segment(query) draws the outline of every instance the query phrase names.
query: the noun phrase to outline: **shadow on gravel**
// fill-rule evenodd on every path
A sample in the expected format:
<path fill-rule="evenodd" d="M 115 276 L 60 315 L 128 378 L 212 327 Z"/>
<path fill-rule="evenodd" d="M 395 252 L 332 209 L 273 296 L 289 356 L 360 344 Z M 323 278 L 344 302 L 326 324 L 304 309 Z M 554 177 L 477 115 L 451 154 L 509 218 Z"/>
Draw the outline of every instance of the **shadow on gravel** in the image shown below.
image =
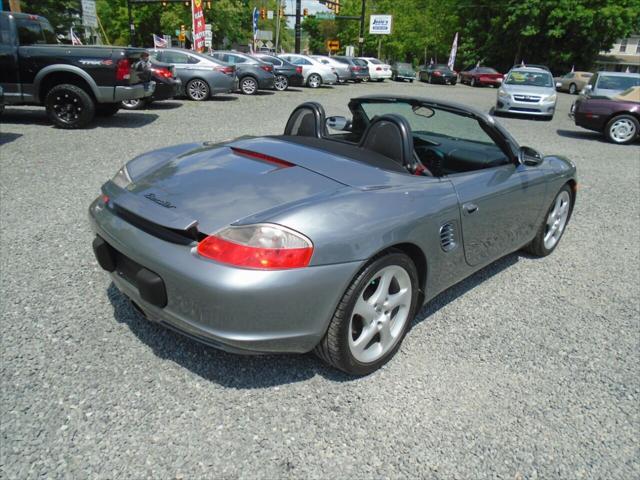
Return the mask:
<path fill-rule="evenodd" d="M 286 92 L 299 93 L 301 93 L 303 90 L 299 88 L 294 88 L 288 87 L 290 88 L 287 88 Z"/>
<path fill-rule="evenodd" d="M 134 308 L 129 300 L 112 283 L 107 290 L 107 296 L 114 309 L 114 317 L 118 322 L 126 324 L 135 336 L 151 348 L 157 357 L 172 361 L 205 379 L 230 388 L 244 389 L 265 388 L 307 380 L 319 374 L 332 381 L 343 382 L 357 379 L 327 366 L 312 354 L 296 355 L 243 355 L 231 354 L 199 343 L 160 325 L 147 320 Z"/>
<path fill-rule="evenodd" d="M 0 132 L 0 145 L 3 145 L 11 142 L 24 135 L 15 133 Z"/>
<path fill-rule="evenodd" d="M 152 103 L 146 110 L 169 110 L 179 108 L 183 106 L 183 102 L 177 101 L 170 101 L 157 101 Z"/>
<path fill-rule="evenodd" d="M 585 131 L 576 131 L 570 130 L 558 129 L 557 132 L 558 135 L 564 137 L 574 139 L 598 141 L 601 143 L 610 143 L 605 139 L 603 135 L 597 132 Z"/>
<path fill-rule="evenodd" d="M 157 114 L 121 110 L 112 117 L 104 117 L 96 116 L 92 122 L 81 130 L 91 130 L 99 127 L 106 128 L 137 128 L 145 126 L 153 122 L 158 118 Z M 45 125 L 53 128 L 57 128 L 49 121 L 44 108 L 32 109 L 6 110 L 2 116 L 2 125 L 8 125 L 12 124 L 19 125 Z"/>
<path fill-rule="evenodd" d="M 276 93 L 275 91 L 263 90 L 259 90 L 254 94 L 257 96 L 270 96 L 275 94 Z"/>
<path fill-rule="evenodd" d="M 224 95 L 214 95 L 207 101 L 219 102 L 234 101 L 238 100 L 238 96 Z"/>
<path fill-rule="evenodd" d="M 498 112 L 491 108 L 489 114 L 495 117 L 500 118 L 507 118 L 519 120 L 533 121 L 542 122 L 550 122 L 551 120 L 550 118 L 542 116 L 531 115 L 514 113 Z"/>
<path fill-rule="evenodd" d="M 132 332 L 160 358 L 172 361 L 205 379 L 227 387 L 244 389 L 265 388 L 302 381 L 319 375 L 336 382 L 345 382 L 359 379 L 329 367 L 312 354 L 296 355 L 270 355 L 246 356 L 227 353 L 199 343 L 145 318 L 134 308 L 129 300 L 111 283 L 107 290 L 107 296 L 114 309 L 114 317 L 118 322 L 126 324 Z M 534 258 L 518 252 L 504 257 L 440 294 L 425 306 L 414 319 L 410 328 L 425 320 L 431 315 L 483 282 L 518 262 L 519 258 Z"/>
<path fill-rule="evenodd" d="M 411 329 L 418 324 L 427 319 L 427 318 L 488 279 L 517 263 L 521 257 L 534 259 L 534 257 L 522 252 L 515 252 L 500 259 L 491 264 L 446 290 L 438 295 L 419 311 L 411 325 Z"/>

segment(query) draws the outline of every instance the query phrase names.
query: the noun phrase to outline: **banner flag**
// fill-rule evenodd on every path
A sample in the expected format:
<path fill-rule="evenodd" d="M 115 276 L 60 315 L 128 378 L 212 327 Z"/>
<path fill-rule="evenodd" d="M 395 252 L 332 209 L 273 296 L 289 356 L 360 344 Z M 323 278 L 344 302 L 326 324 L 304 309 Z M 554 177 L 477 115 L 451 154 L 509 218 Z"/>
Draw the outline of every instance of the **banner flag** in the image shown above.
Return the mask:
<path fill-rule="evenodd" d="M 70 30 L 70 36 L 69 34 L 72 44 L 73 45 L 83 45 L 80 39 L 75 33 L 73 30 L 73 27 L 71 27 Z"/>
<path fill-rule="evenodd" d="M 458 38 L 458 32 L 456 32 L 453 42 L 449 59 L 447 64 L 450 69 L 450 70 L 454 70 L 455 61 L 457 52 Z"/>
<path fill-rule="evenodd" d="M 191 4 L 192 6 L 192 24 L 193 40 L 192 49 L 198 52 L 202 52 L 204 50 L 205 42 L 205 25 L 202 0 L 192 0 Z"/>
<path fill-rule="evenodd" d="M 165 39 L 154 34 L 153 33 L 153 38 L 154 48 L 167 48 L 168 46 L 168 41 Z"/>

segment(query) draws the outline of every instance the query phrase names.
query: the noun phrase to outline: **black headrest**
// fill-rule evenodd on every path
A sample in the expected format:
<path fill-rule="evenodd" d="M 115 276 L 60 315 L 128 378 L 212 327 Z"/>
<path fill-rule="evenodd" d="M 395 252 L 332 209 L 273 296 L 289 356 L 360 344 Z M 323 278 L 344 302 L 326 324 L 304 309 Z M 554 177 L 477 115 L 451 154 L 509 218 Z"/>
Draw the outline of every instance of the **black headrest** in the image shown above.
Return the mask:
<path fill-rule="evenodd" d="M 404 167 L 410 167 L 414 164 L 413 153 L 413 141 L 411 128 L 407 120 L 402 116 L 395 114 L 386 114 L 374 117 L 365 131 L 360 142 L 360 147 L 366 149 L 371 150 L 392 159 L 400 164 Z"/>
<path fill-rule="evenodd" d="M 301 136 L 318 138 L 322 138 L 326 136 L 325 110 L 319 103 L 313 102 L 305 102 L 294 109 L 287 122 L 284 134 L 292 136 Z"/>

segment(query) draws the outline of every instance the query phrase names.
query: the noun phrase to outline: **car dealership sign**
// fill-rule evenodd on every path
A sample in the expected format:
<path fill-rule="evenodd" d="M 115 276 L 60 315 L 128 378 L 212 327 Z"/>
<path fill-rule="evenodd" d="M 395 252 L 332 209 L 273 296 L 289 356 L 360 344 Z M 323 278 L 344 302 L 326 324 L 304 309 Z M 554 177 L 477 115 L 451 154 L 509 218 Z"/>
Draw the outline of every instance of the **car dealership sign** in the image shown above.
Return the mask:
<path fill-rule="evenodd" d="M 391 34 L 392 26 L 392 15 L 370 15 L 370 27 L 369 34 Z"/>

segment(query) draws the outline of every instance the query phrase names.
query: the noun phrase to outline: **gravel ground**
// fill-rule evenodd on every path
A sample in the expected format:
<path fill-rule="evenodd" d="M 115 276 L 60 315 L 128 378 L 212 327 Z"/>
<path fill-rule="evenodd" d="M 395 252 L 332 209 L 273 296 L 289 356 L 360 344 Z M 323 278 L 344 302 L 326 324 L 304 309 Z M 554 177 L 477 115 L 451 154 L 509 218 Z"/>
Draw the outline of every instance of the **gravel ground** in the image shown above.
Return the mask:
<path fill-rule="evenodd" d="M 396 357 L 379 372 L 355 380 L 326 367 L 312 355 L 252 357 L 234 356 L 200 345 L 142 319 L 128 305 L 93 259 L 86 210 L 101 186 L 127 159 L 151 149 L 178 143 L 281 132 L 291 108 L 305 100 L 319 100 L 331 114 L 344 114 L 349 97 L 376 92 L 419 94 L 459 101 L 487 110 L 495 101 L 495 89 L 386 83 L 246 96 L 229 96 L 202 103 L 164 102 L 144 112 L 123 112 L 84 131 L 65 131 L 50 127 L 41 108 L 8 108 L 0 127 L 0 255 L 1 317 L 0 476 L 4 478 L 68 477 L 79 478 L 377 478 L 630 479 L 640 477 L 639 427 L 640 365 L 639 265 L 640 146 L 615 146 L 573 125 L 566 115 L 573 98 L 560 93 L 558 114 L 552 122 L 507 118 L 502 120 L 521 143 L 570 157 L 578 165 L 581 187 L 574 215 L 560 246 L 552 256 L 539 260 L 515 254 L 502 259 L 436 298 L 419 315 Z"/>

